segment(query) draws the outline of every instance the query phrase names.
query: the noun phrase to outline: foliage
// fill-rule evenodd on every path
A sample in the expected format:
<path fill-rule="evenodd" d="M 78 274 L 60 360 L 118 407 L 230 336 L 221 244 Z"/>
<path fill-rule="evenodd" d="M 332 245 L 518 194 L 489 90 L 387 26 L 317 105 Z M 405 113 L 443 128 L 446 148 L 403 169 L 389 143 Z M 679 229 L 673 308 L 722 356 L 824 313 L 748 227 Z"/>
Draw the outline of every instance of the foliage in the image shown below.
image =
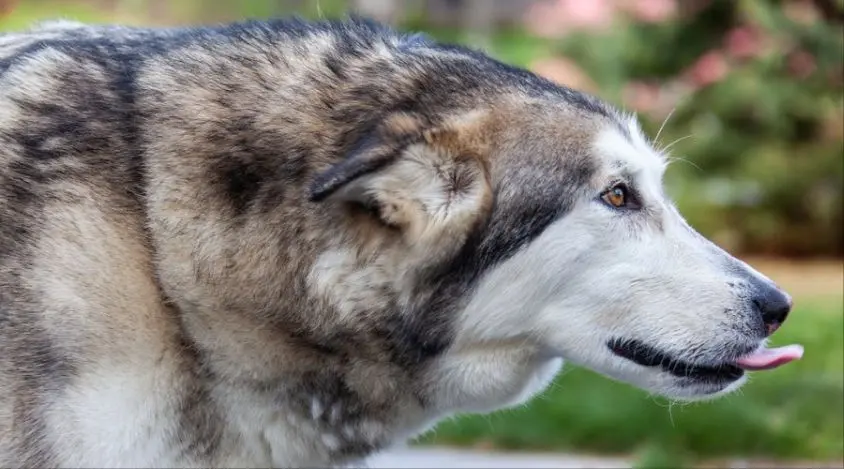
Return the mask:
<path fill-rule="evenodd" d="M 674 164 L 668 174 L 669 190 L 693 225 L 729 249 L 746 253 L 789 255 L 841 255 L 844 251 L 842 208 L 844 167 L 842 91 L 844 51 L 841 23 L 834 19 L 826 19 L 808 2 L 741 1 L 722 0 L 706 2 L 694 13 L 655 23 L 619 20 L 609 31 L 577 31 L 556 40 L 556 53 L 574 60 L 590 75 L 605 98 L 640 112 L 652 136 L 674 110 L 660 137 L 661 142 L 677 141 L 670 153 L 687 161 Z"/>

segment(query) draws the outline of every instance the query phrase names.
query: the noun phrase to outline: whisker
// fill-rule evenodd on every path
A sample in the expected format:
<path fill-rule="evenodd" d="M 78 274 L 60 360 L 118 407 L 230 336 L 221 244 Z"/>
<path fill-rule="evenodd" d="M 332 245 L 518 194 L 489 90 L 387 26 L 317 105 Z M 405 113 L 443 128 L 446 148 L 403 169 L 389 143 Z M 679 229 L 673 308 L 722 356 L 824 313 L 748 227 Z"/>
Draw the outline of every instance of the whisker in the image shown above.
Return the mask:
<path fill-rule="evenodd" d="M 675 403 L 675 401 L 673 400 L 669 400 L 668 407 L 668 412 L 669 418 L 672 428 L 676 428 L 675 422 L 673 416 L 673 407 Z"/>
<path fill-rule="evenodd" d="M 666 157 L 666 160 L 670 163 L 672 163 L 676 161 L 680 161 L 688 164 L 700 171 L 703 171 L 700 167 L 693 162 L 685 158 L 679 157 L 669 156 L 671 157 Z"/>
<path fill-rule="evenodd" d="M 672 147 L 678 143 L 686 139 L 693 137 L 693 134 L 690 134 L 683 137 L 681 137 L 675 140 L 659 150 L 662 152 L 667 152 Z"/>
<path fill-rule="evenodd" d="M 669 120 L 672 116 L 676 109 L 676 105 L 668 114 L 659 128 L 658 132 L 654 138 L 654 141 L 657 145 L 662 132 L 665 126 Z"/>

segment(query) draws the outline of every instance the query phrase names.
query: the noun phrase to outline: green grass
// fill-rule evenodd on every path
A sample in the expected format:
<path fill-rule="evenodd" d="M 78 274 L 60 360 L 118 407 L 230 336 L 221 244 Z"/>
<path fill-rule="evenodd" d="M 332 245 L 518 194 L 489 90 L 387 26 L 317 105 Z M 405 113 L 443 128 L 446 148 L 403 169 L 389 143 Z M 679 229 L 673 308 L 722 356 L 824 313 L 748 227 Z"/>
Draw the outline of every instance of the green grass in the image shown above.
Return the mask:
<path fill-rule="evenodd" d="M 40 21 L 60 18 L 92 23 L 105 22 L 105 15 L 92 6 L 76 2 L 66 2 L 51 0 L 39 2 L 25 0 L 20 2 L 10 15 L 0 18 L 0 32 L 16 31 L 29 28 L 35 23 Z"/>
<path fill-rule="evenodd" d="M 551 389 L 521 409 L 503 411 L 489 416 L 465 416 L 443 423 L 419 441 L 424 444 L 489 445 L 504 449 L 556 450 L 639 455 L 643 466 L 676 465 L 676 461 L 732 457 L 747 457 L 826 460 L 840 460 L 844 455 L 844 315 L 841 301 L 839 297 L 830 300 L 800 301 L 789 321 L 775 336 L 774 344 L 801 343 L 806 348 L 804 359 L 776 370 L 754 373 L 749 383 L 737 393 L 715 401 L 669 406 L 667 401 L 651 397 L 642 391 L 582 369 L 575 369 L 562 373 Z"/>

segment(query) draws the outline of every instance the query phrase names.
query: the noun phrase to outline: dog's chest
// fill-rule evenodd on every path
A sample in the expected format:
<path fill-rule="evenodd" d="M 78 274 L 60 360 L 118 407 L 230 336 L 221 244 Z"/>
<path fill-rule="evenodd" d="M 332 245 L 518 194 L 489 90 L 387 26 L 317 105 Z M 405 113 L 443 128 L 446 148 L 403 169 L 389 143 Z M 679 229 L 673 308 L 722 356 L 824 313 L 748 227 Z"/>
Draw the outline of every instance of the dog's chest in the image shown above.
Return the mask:
<path fill-rule="evenodd" d="M 378 447 L 387 440 L 391 440 L 387 426 L 375 419 L 363 417 L 349 418 L 349 409 L 344 408 L 344 403 L 324 401 L 314 397 L 309 399 L 309 405 L 304 409 L 280 406 L 271 399 L 256 396 L 230 395 L 225 397 L 228 420 L 228 433 L 235 436 L 228 440 L 236 445 L 221 449 L 219 465 L 244 465 L 268 467 L 315 466 L 328 466 L 362 457 Z"/>
<path fill-rule="evenodd" d="M 184 465 L 191 465 L 192 461 L 185 461 L 182 452 L 174 442 L 178 429 L 177 415 L 174 396 L 167 392 L 168 384 L 151 373 L 132 373 L 128 371 L 124 373 L 92 374 L 72 387 L 50 407 L 46 418 L 52 441 L 52 447 L 63 466 L 120 467 L 140 467 Z"/>

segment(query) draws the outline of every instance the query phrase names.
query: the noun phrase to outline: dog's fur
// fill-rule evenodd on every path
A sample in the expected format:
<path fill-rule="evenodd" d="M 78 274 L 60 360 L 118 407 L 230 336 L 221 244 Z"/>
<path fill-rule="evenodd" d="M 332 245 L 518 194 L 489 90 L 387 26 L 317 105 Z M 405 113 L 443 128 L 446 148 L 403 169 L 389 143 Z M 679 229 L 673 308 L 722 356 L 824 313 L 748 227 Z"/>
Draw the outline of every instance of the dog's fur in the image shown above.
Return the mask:
<path fill-rule="evenodd" d="M 660 366 L 642 366 L 611 352 L 613 341 L 636 340 L 686 362 L 717 366 L 759 346 L 765 337 L 756 292 L 774 288 L 767 279 L 706 241 L 687 226 L 660 188 L 666 159 L 650 145 L 633 120 L 600 101 L 469 50 L 395 32 L 363 20 L 311 23 L 289 20 L 182 29 L 148 29 L 53 23 L 0 39 L 0 466 L 129 467 L 167 466 L 315 466 L 350 463 L 422 431 L 453 412 L 486 411 L 524 402 L 547 385 L 565 359 L 659 394 L 691 399 L 720 395 L 738 387 L 745 379 L 684 376 Z M 642 207 L 614 208 L 601 194 L 622 179 Z"/>

